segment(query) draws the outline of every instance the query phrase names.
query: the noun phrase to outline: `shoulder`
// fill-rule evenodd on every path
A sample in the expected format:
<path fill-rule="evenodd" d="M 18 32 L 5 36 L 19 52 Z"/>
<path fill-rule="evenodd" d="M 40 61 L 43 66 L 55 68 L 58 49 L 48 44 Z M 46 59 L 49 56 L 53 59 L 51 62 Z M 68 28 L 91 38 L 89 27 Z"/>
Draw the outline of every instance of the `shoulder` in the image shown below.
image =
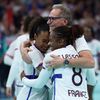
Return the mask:
<path fill-rule="evenodd" d="M 83 34 L 82 36 L 76 39 L 77 40 L 81 40 L 85 39 Z"/>
<path fill-rule="evenodd" d="M 100 45 L 100 41 L 96 39 L 93 39 L 93 43 L 99 43 Z"/>
<path fill-rule="evenodd" d="M 29 39 L 29 34 L 24 34 L 20 36 L 16 39 L 19 41 L 20 39 L 21 41 L 27 39 Z"/>

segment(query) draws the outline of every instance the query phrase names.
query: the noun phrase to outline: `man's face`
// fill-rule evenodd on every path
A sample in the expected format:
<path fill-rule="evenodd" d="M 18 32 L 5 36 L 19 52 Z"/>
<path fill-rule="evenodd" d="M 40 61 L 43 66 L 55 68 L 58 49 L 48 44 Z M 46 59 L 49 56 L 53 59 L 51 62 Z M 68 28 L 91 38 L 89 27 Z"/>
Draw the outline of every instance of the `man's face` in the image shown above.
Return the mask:
<path fill-rule="evenodd" d="M 50 29 L 54 29 L 55 27 L 64 26 L 67 24 L 67 20 L 63 17 L 59 17 L 61 16 L 60 13 L 61 15 L 61 10 L 56 8 L 57 9 L 52 9 L 49 15 L 47 23 L 49 24 L 50 28 Z"/>

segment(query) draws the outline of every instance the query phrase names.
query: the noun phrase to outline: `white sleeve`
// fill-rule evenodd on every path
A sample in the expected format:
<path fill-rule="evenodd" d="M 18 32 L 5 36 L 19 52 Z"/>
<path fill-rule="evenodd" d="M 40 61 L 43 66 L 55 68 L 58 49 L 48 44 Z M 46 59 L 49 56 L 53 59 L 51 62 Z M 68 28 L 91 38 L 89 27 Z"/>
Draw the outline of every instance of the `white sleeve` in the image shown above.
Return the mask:
<path fill-rule="evenodd" d="M 5 54 L 4 59 L 4 63 L 11 66 L 14 56 L 14 55 L 16 48 L 16 40 L 12 42 L 9 48 Z"/>
<path fill-rule="evenodd" d="M 44 84 L 45 86 L 48 81 L 52 73 L 52 70 L 44 69 L 42 69 L 40 73 L 38 78 L 36 79 L 27 79 L 25 76 L 22 80 L 22 82 L 26 85 L 30 87 L 37 88 L 39 88 L 37 89 L 43 88 Z"/>
<path fill-rule="evenodd" d="M 32 61 L 32 64 L 34 68 L 38 67 L 41 63 L 42 65 L 43 59 L 43 57 L 36 51 L 35 51 L 28 52 L 29 55 Z"/>
<path fill-rule="evenodd" d="M 19 74 L 19 67 L 23 66 L 22 63 L 22 62 L 19 50 L 18 49 L 15 53 L 14 57 L 10 70 L 7 81 L 6 85 L 7 87 L 11 87 L 16 78 L 20 76 L 18 76 Z"/>
<path fill-rule="evenodd" d="M 90 48 L 89 48 L 87 43 L 83 35 L 82 37 L 81 37 L 77 39 L 76 39 L 75 43 L 76 47 L 76 50 L 79 52 L 85 50 L 90 50 Z"/>
<path fill-rule="evenodd" d="M 13 56 L 6 54 L 5 53 L 4 60 L 4 64 L 11 66 L 13 61 Z"/>
<path fill-rule="evenodd" d="M 18 75 L 18 64 L 16 63 L 16 59 L 14 59 L 14 61 L 12 63 L 8 77 L 6 85 L 6 87 L 11 87 L 15 79 L 16 75 Z M 17 59 L 18 59 L 18 58 L 17 57 Z"/>
<path fill-rule="evenodd" d="M 87 69 L 87 84 L 90 85 L 95 86 L 97 81 L 96 78 L 94 68 L 90 69 Z"/>

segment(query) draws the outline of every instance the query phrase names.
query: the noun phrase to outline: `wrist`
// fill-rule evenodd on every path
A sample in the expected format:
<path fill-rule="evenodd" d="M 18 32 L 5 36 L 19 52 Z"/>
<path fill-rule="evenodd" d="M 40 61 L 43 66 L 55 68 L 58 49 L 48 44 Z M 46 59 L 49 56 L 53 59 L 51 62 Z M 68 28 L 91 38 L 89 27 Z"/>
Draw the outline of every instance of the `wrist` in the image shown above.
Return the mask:
<path fill-rule="evenodd" d="M 65 66 L 69 64 L 69 60 L 68 59 L 64 59 L 64 62 L 63 62 Z"/>

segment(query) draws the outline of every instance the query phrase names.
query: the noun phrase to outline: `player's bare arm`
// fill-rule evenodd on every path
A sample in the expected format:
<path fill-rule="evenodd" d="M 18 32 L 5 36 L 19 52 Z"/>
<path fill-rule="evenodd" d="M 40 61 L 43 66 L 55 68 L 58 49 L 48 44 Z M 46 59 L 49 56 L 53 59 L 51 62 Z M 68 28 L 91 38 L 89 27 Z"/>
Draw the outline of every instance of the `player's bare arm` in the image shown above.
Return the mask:
<path fill-rule="evenodd" d="M 30 41 L 26 41 L 22 43 L 20 47 L 20 51 L 21 51 L 22 58 L 26 63 L 31 64 L 32 63 L 31 59 L 28 55 L 28 52 L 32 50 L 28 47 L 30 46 Z"/>
<path fill-rule="evenodd" d="M 93 68 L 94 66 L 94 61 L 92 56 L 90 52 L 91 51 L 86 50 L 88 51 L 82 51 L 78 54 L 80 55 L 79 58 L 71 59 L 67 59 L 69 63 L 69 65 L 76 67 L 80 67 L 89 68 Z M 66 59 L 64 59 L 55 55 L 51 55 L 51 57 L 54 59 L 48 62 L 46 62 L 50 64 L 50 66 L 55 67 L 58 65 L 64 64 L 64 63 Z"/>

